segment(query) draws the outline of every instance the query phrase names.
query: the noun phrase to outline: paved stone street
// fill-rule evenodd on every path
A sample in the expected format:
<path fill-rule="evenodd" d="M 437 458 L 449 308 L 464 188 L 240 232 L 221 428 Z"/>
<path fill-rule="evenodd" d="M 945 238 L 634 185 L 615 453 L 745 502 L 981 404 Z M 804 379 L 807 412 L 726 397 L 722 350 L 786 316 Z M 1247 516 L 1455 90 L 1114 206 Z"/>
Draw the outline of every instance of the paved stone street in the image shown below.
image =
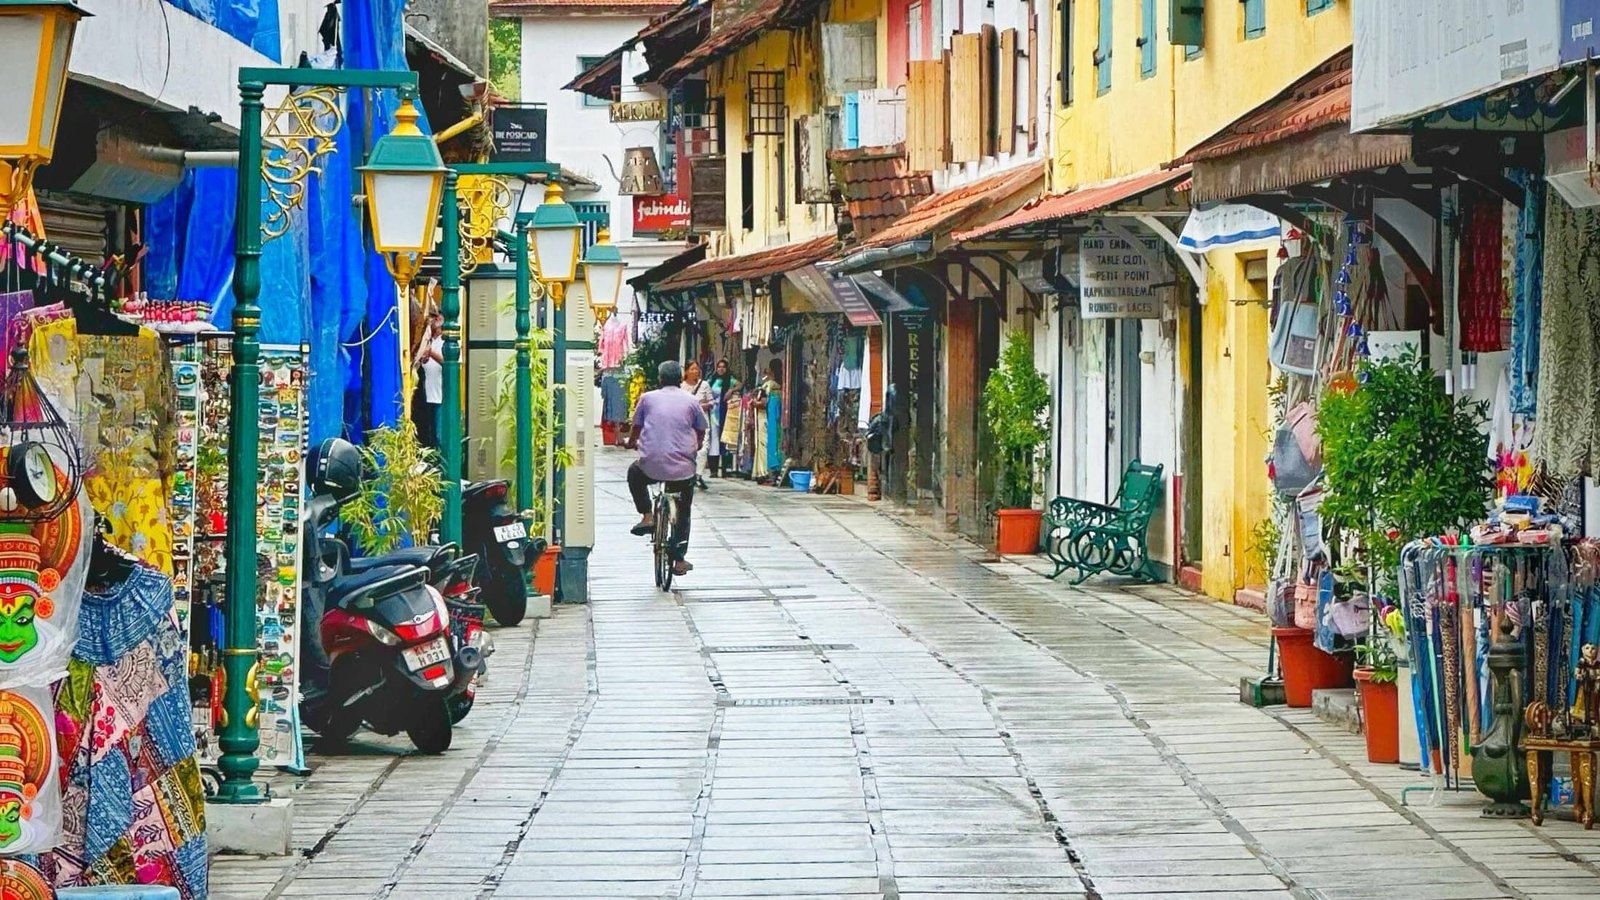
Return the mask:
<path fill-rule="evenodd" d="M 1361 739 L 1286 708 L 1255 710 L 1237 702 L 1238 679 L 1266 665 L 1266 629 L 1260 616 L 1161 587 L 1068 586 L 863 503 L 718 482 L 695 500 L 693 571 L 671 597 L 652 590 L 646 542 L 625 533 L 633 517 L 621 473 L 631 453 L 603 451 L 598 492 L 601 519 L 590 606 L 563 607 L 536 629 L 499 630 L 491 683 L 443 758 L 405 756 L 405 742 L 362 738 L 352 756 L 315 759 L 313 776 L 276 780 L 296 801 L 297 858 L 216 860 L 214 897 L 513 898 L 559 896 L 982 896 L 1280 898 L 1594 898 L 1600 890 L 1600 836 L 1561 819 L 1545 825 L 1479 819 L 1473 795 L 1399 797 L 1420 775 L 1366 763 Z"/>

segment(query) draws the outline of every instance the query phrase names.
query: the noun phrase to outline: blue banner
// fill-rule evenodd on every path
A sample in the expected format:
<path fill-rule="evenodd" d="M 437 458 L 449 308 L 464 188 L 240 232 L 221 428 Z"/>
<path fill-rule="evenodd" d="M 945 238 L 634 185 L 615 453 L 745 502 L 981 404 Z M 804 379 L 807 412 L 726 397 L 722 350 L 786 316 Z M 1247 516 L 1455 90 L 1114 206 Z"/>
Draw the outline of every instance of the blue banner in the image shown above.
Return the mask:
<path fill-rule="evenodd" d="M 1597 39 L 1596 19 L 1600 16 L 1600 0 L 1562 0 L 1560 61 L 1564 64 L 1578 62 L 1600 55 L 1600 43 Z"/>

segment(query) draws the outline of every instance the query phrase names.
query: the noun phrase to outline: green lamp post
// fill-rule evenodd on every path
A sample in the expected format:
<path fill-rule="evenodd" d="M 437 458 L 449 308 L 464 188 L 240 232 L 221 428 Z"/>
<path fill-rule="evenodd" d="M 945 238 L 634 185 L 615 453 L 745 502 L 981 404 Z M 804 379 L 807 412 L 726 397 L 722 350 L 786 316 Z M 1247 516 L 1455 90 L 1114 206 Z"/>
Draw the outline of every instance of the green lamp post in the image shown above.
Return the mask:
<path fill-rule="evenodd" d="M 552 181 L 546 185 L 544 200 L 532 213 L 527 225 L 532 233 L 533 260 L 539 280 L 547 286 L 554 307 L 552 380 L 557 386 L 555 393 L 555 443 L 558 448 L 565 444 L 566 320 L 564 305 L 566 285 L 575 280 L 582 237 L 582 225 L 574 208 L 564 200 L 562 186 Z M 565 514 L 564 504 L 565 484 L 564 473 L 558 468 L 553 475 L 553 522 L 556 543 L 564 546 Z M 532 421 L 531 396 L 523 403 L 523 394 L 519 393 L 518 421 Z M 527 434 L 527 447 L 518 444 L 519 458 L 532 459 L 531 434 Z M 519 427 L 519 442 L 525 434 Z M 528 390 L 519 385 L 519 392 Z"/>
<path fill-rule="evenodd" d="M 260 258 L 263 239 L 263 96 L 269 84 L 328 94 L 340 88 L 398 88 L 408 96 L 416 90 L 417 74 L 407 71 L 242 68 L 238 77 L 241 99 L 239 184 L 237 196 L 230 417 L 228 475 L 228 536 L 225 548 L 227 586 L 223 662 L 224 692 L 219 740 L 222 783 L 214 800 L 223 803 L 253 803 L 265 799 L 252 779 L 257 766 L 259 704 L 256 582 L 259 403 Z M 424 164 L 418 141 L 429 141 L 427 136 L 400 131 L 379 141 L 367 166 L 362 169 L 374 234 L 391 253 L 421 253 L 431 246 L 443 171 Z M 317 139 L 308 124 L 308 134 L 277 137 L 281 141 Z M 287 215 L 291 207 L 281 207 L 275 212 Z"/>

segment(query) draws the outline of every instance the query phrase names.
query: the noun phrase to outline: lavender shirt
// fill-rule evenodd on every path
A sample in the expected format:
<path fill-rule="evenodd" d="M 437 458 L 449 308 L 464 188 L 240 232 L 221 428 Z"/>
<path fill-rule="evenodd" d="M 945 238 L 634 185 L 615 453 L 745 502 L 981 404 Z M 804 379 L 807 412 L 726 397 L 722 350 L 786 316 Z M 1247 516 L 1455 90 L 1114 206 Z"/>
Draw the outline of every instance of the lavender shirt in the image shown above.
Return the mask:
<path fill-rule="evenodd" d="M 649 478 L 660 481 L 677 481 L 695 477 L 697 452 L 708 426 L 707 419 L 695 396 L 675 386 L 661 388 L 645 393 L 638 401 L 633 416 L 633 426 L 636 430 L 641 469 Z"/>

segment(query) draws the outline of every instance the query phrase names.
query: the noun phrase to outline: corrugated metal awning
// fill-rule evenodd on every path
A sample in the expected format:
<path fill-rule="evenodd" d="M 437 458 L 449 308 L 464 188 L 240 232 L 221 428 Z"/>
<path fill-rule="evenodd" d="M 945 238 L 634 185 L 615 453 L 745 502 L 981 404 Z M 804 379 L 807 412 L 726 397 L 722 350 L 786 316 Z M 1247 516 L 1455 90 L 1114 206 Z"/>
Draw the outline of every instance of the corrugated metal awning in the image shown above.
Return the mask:
<path fill-rule="evenodd" d="M 1192 200 L 1195 204 L 1231 200 L 1254 194 L 1275 192 L 1356 172 L 1402 164 L 1412 159 L 1412 138 L 1407 135 L 1351 134 L 1346 125 L 1338 125 L 1318 132 L 1194 163 Z"/>

